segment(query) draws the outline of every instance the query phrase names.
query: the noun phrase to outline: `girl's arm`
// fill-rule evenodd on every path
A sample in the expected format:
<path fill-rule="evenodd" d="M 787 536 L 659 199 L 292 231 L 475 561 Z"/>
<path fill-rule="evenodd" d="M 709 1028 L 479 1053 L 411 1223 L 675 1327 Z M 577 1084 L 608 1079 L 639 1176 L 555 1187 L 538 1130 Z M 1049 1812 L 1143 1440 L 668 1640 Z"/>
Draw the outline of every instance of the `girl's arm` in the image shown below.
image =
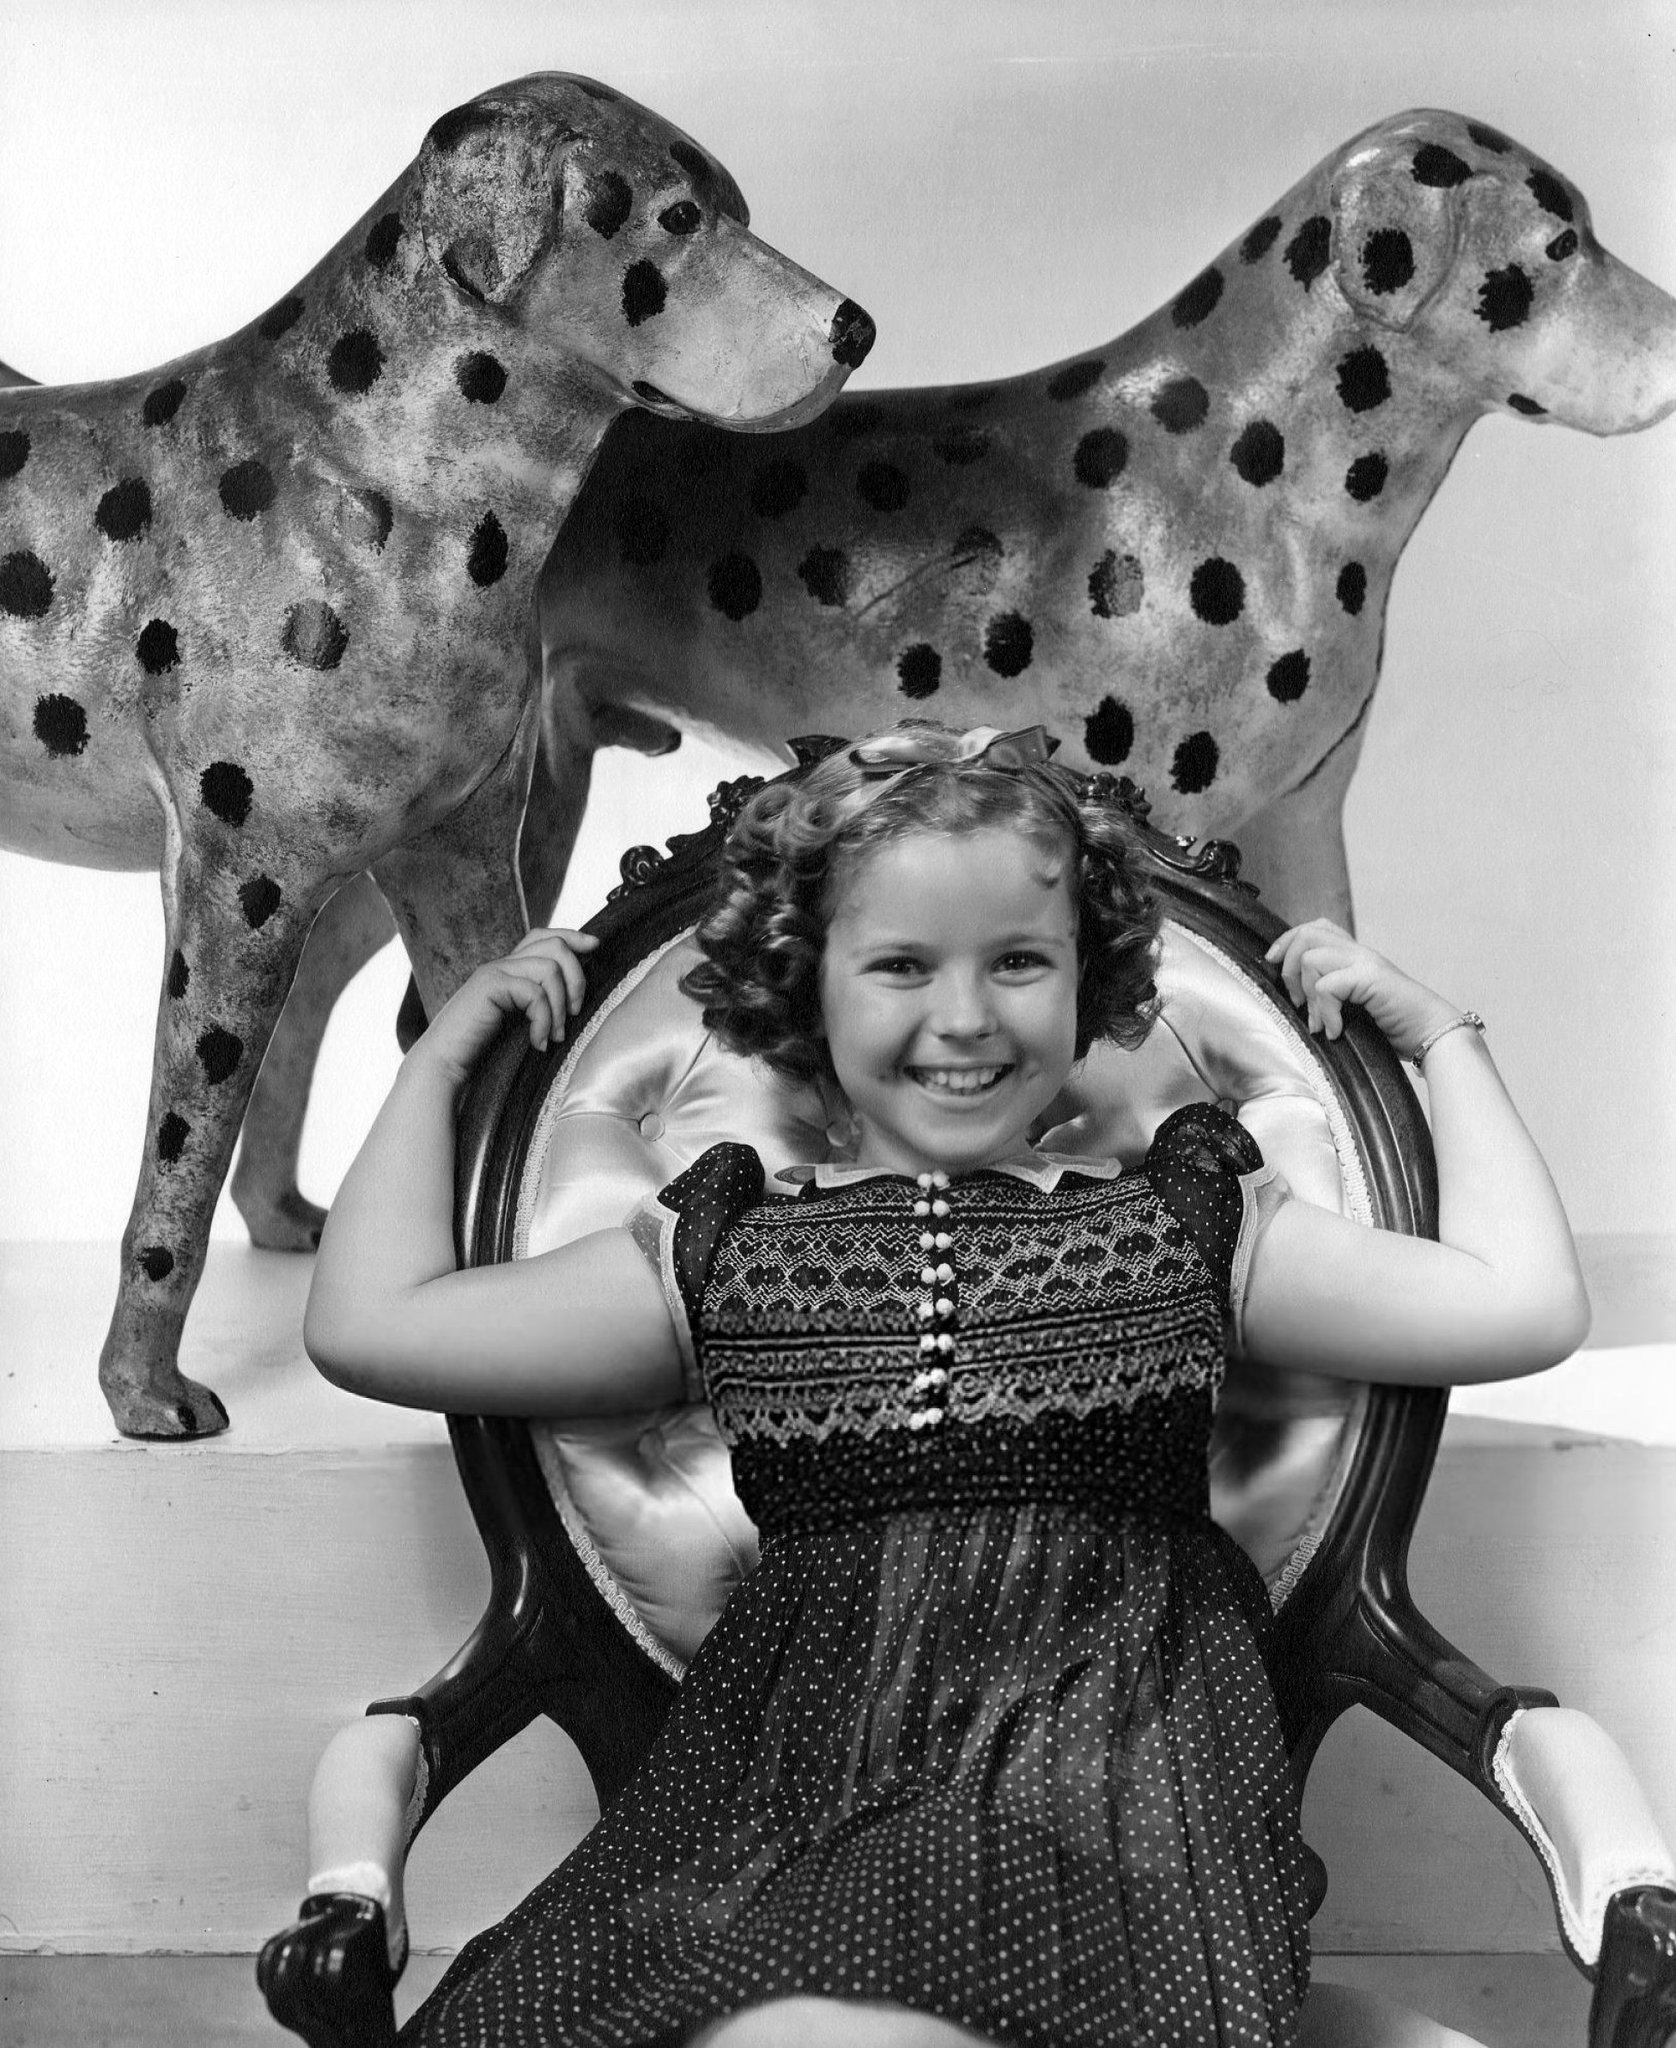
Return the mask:
<path fill-rule="evenodd" d="M 1547 1168 L 1509 1098 L 1479 1031 L 1464 1025 L 1438 1038 L 1424 1058 L 1439 1183 L 1439 1242 L 1369 1229 L 1301 1202 L 1287 1202 L 1275 1213 L 1254 1252 L 1244 1310 L 1245 1348 L 1258 1359 L 1362 1379 L 1434 1383 L 1495 1379 L 1541 1370 L 1572 1353 L 1586 1335 L 1590 1310 L 1569 1227 Z M 1361 1003 L 1404 1057 L 1461 1012 L 1335 927 L 1319 920 L 1284 933 L 1269 950 L 1295 1003 L 1307 1008 L 1310 1029 L 1338 1037 L 1344 1001 Z"/>
<path fill-rule="evenodd" d="M 453 1245 L 454 1111 L 467 1074 L 510 1015 L 523 1016 L 537 1050 L 563 1034 L 565 1017 L 582 1001 L 584 983 L 576 952 L 596 943 L 584 933 L 536 931 L 506 959 L 478 969 L 434 1019 L 402 1065 L 394 1086 L 333 1204 L 323 1233 L 304 1325 L 305 1346 L 324 1376 L 351 1391 L 391 1402 L 457 1412 L 570 1415 L 657 1406 L 681 1396 L 681 1362 L 659 1279 L 624 1230 L 606 1230 L 534 1259 L 457 1271 Z"/>

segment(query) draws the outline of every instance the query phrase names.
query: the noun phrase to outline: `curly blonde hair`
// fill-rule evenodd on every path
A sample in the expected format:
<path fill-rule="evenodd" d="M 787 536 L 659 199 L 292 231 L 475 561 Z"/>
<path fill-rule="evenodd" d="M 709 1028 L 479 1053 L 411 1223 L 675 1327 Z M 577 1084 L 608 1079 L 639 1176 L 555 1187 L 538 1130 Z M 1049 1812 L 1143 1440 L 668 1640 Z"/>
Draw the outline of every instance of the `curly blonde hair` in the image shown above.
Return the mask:
<path fill-rule="evenodd" d="M 1111 798 L 1110 778 L 1091 780 L 1045 759 L 1002 768 L 955 755 L 963 736 L 936 722 L 916 720 L 899 725 L 932 757 L 886 775 L 856 759 L 886 736 L 832 753 L 797 778 L 770 783 L 749 799 L 725 840 L 717 898 L 695 933 L 704 958 L 682 978 L 682 989 L 702 1005 L 704 1023 L 732 1051 L 761 1059 L 789 1080 L 832 1080 L 820 1008 L 820 970 L 836 877 L 886 843 L 917 835 L 966 835 L 993 829 L 1014 830 L 1051 853 L 1070 853 L 1079 968 L 1075 1053 L 1079 1060 L 1097 1038 L 1133 1047 L 1147 1035 L 1158 1009 L 1155 974 L 1160 910 L 1140 873 L 1134 832 Z"/>

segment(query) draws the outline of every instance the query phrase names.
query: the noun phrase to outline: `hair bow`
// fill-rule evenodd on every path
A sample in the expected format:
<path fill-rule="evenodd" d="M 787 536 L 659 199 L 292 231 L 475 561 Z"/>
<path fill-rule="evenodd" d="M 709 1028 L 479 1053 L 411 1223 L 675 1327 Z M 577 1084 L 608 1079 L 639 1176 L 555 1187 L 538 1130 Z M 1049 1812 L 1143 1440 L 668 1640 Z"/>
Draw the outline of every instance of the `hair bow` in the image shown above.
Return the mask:
<path fill-rule="evenodd" d="M 1039 724 L 1013 733 L 986 726 L 973 728 L 958 737 L 952 751 L 947 750 L 947 735 L 900 730 L 863 743 L 851 749 L 849 759 L 871 779 L 899 774 L 921 766 L 977 766 L 1003 773 L 1018 773 L 1030 766 L 1046 764 L 1060 743 Z"/>

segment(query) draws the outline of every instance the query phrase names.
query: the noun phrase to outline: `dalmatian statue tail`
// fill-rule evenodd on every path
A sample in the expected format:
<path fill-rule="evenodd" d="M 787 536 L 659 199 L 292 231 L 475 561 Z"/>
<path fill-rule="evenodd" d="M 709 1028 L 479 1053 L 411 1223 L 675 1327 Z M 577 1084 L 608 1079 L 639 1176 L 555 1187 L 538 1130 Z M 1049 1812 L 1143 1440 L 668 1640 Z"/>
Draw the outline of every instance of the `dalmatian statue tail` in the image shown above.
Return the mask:
<path fill-rule="evenodd" d="M 539 724 L 539 670 L 531 664 L 532 595 L 538 570 L 613 418 L 628 408 L 750 432 L 801 425 L 827 405 L 873 340 L 863 311 L 751 234 L 740 190 L 713 157 L 665 121 L 595 81 L 550 72 L 498 87 L 439 119 L 414 162 L 306 278 L 242 331 L 139 377 L 0 392 L 0 843 L 43 859 L 161 872 L 166 928 L 147 1132 L 99 1377 L 120 1430 L 143 1437 L 194 1437 L 227 1425 L 217 1395 L 181 1374 L 177 1348 L 241 1117 L 316 916 L 347 877 L 371 873 L 402 934 L 428 1007 L 526 929 L 515 853 Z"/>

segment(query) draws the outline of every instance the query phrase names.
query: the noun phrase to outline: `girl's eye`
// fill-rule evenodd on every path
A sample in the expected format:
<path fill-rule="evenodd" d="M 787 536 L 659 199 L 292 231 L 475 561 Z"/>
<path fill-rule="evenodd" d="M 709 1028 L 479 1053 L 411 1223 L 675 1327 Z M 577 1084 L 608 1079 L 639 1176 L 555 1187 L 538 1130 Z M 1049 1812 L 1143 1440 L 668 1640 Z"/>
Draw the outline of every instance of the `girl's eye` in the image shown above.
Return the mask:
<path fill-rule="evenodd" d="M 896 977 L 908 976 L 921 972 L 923 963 L 916 956 L 906 955 L 881 956 L 869 963 L 869 969 L 873 973 Z"/>
<path fill-rule="evenodd" d="M 1016 973 L 1041 969 L 1048 964 L 1045 956 L 1035 951 L 1020 950 L 1003 955 L 996 963 L 998 970 L 1005 973 Z"/>

